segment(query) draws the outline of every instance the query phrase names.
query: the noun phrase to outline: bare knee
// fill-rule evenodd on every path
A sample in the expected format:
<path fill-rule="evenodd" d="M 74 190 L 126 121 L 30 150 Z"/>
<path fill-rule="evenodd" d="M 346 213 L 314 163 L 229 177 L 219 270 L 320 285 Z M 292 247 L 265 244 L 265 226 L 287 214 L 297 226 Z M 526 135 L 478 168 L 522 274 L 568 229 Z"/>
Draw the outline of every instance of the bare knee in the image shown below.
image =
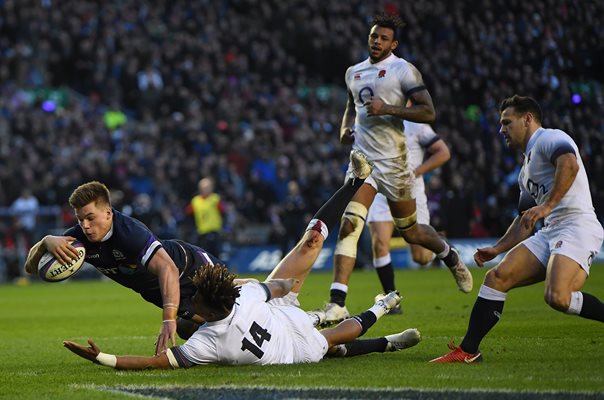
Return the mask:
<path fill-rule="evenodd" d="M 544 295 L 545 302 L 551 307 L 556 310 L 560 311 L 565 312 L 569 309 L 570 303 L 570 294 L 560 290 L 550 288 L 546 288 Z"/>
<path fill-rule="evenodd" d="M 376 257 L 378 257 L 382 256 L 386 254 L 390 251 L 390 246 L 389 241 L 387 241 L 380 239 L 375 239 L 373 243 L 373 252 Z"/>
<path fill-rule="evenodd" d="M 308 230 L 305 234 L 303 238 L 296 248 L 296 250 L 302 254 L 306 254 L 313 251 L 320 250 L 323 244 L 324 240 L 323 236 L 319 232 L 312 230 Z"/>
<path fill-rule="evenodd" d="M 414 226 L 406 230 L 402 231 L 401 230 L 401 235 L 405 240 L 408 244 L 418 244 L 423 242 L 421 236 L 421 232 L 418 228 L 417 224 L 414 225 Z"/>
<path fill-rule="evenodd" d="M 487 286 L 502 292 L 506 292 L 513 288 L 514 282 L 513 282 L 511 274 L 507 272 L 505 268 L 501 268 L 498 266 L 489 270 L 485 276 L 484 283 Z"/>

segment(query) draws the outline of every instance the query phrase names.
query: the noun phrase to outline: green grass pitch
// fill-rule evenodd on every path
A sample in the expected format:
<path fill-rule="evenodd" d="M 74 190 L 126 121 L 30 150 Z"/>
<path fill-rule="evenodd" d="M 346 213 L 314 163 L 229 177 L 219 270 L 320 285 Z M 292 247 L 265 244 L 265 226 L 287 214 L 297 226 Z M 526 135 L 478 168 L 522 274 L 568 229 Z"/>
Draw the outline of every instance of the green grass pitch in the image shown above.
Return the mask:
<path fill-rule="evenodd" d="M 486 361 L 480 364 L 431 365 L 427 361 L 447 352 L 446 344 L 453 338 L 458 344 L 466 330 L 468 318 L 485 270 L 471 269 L 475 279 L 474 291 L 466 296 L 457 290 L 450 274 L 446 269 L 396 271 L 397 285 L 403 296 L 403 315 L 384 316 L 365 336 L 372 337 L 401 331 L 414 326 L 422 332 L 423 340 L 417 347 L 396 353 L 376 354 L 347 359 L 327 359 L 318 364 L 256 367 L 206 366 L 188 370 L 118 371 L 90 363 L 74 355 L 61 346 L 64 339 L 84 342 L 91 336 L 104 352 L 116 354 L 152 354 L 161 318 L 159 310 L 144 301 L 135 293 L 112 282 L 100 281 L 79 281 L 60 283 L 35 282 L 27 286 L 0 285 L 0 390 L 0 399 L 124 399 L 132 396 L 107 390 L 119 386 L 184 388 L 226 386 L 241 388 L 253 387 L 394 389 L 401 388 L 446 390 L 503 390 L 515 392 L 546 392 L 573 392 L 568 398 L 586 395 L 604 396 L 604 324 L 554 312 L 543 302 L 543 284 L 514 290 L 508 296 L 502 319 L 480 346 Z M 351 280 L 348 307 L 353 314 L 362 311 L 373 303 L 373 296 L 381 290 L 374 271 L 355 271 Z M 319 307 L 327 297 L 331 274 L 315 273 L 310 275 L 300 296 L 302 306 L 307 309 Z M 584 290 L 604 299 L 604 266 L 595 264 Z"/>

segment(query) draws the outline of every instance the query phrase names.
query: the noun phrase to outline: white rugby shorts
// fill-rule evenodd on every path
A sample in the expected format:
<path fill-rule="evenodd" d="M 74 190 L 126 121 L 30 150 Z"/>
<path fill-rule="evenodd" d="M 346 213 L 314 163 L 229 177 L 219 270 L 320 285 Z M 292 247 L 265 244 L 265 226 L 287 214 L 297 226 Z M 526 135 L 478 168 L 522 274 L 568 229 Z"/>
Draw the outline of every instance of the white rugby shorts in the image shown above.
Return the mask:
<path fill-rule="evenodd" d="M 368 211 L 367 219 L 367 223 L 376 222 L 388 221 L 392 222 L 393 220 L 386 197 L 378 192 L 373 202 Z M 418 223 L 429 225 L 430 221 L 430 217 L 427 202 L 427 198 L 424 192 L 420 192 L 416 193 L 416 197 L 417 219 Z"/>
<path fill-rule="evenodd" d="M 397 157 L 399 158 L 376 160 L 372 160 L 374 168 L 370 176 L 364 182 L 369 184 L 379 192 L 384 194 L 388 198 L 394 201 L 409 200 L 413 199 L 413 187 L 415 180 L 415 175 L 413 171 L 407 167 L 406 157 Z M 352 176 L 352 168 L 350 162 L 346 174 L 346 180 Z"/>
<path fill-rule="evenodd" d="M 560 254 L 570 258 L 577 262 L 586 272 L 589 275 L 591 263 L 596 254 L 600 251 L 604 237 L 604 231 L 602 226 L 594 215 L 588 214 L 574 214 L 561 217 L 551 221 L 534 235 L 528 238 L 522 242 L 539 260 L 544 267 L 547 267 L 550 256 L 554 254 Z"/>
<path fill-rule="evenodd" d="M 328 348 L 328 343 L 326 339 L 313 325 L 306 312 L 295 306 L 283 306 L 274 308 L 274 312 L 282 312 L 289 322 L 286 326 L 290 331 L 289 340 L 293 341 L 293 348 L 294 352 L 293 359 L 293 363 L 310 363 L 320 361 L 327 352 Z"/>

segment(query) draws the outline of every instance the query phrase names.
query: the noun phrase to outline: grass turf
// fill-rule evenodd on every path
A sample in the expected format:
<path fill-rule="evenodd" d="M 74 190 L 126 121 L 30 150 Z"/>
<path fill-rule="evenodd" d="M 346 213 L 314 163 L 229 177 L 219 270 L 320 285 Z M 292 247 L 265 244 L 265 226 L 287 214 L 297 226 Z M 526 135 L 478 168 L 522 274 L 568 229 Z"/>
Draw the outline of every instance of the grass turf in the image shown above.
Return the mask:
<path fill-rule="evenodd" d="M 556 391 L 604 393 L 604 332 L 602 323 L 554 312 L 543 301 L 543 284 L 514 290 L 509 294 L 502 320 L 484 340 L 481 347 L 486 362 L 470 365 L 430 365 L 427 361 L 448 351 L 446 345 L 452 338 L 459 342 L 465 332 L 469 315 L 485 270 L 473 269 L 475 288 L 471 294 L 465 295 L 455 289 L 455 284 L 448 270 L 397 271 L 397 285 L 403 296 L 403 315 L 385 316 L 365 336 L 372 337 L 401 331 L 409 327 L 417 327 L 422 333 L 423 341 L 414 348 L 395 353 L 377 354 L 347 359 L 327 359 L 318 364 L 255 367 L 205 366 L 188 370 L 138 371 L 120 372 L 85 361 L 61 347 L 64 339 L 84 342 L 91 336 L 103 351 L 115 354 L 152 354 L 155 335 L 159 328 L 161 315 L 158 309 L 142 300 L 137 294 L 112 282 L 96 281 L 78 281 L 53 284 L 36 282 L 26 286 L 0 285 L 0 342 L 2 358 L 0 365 L 0 398 L 112 399 L 130 397 L 125 394 L 102 391 L 98 388 L 129 385 L 154 386 L 218 386 L 231 385 L 239 387 L 266 386 L 290 388 L 382 388 L 479 389 L 523 391 Z M 362 311 L 372 304 L 374 295 L 381 289 L 374 271 L 355 271 L 351 280 L 348 307 L 353 314 Z M 314 273 L 310 275 L 300 296 L 302 306 L 307 309 L 319 307 L 327 297 L 331 274 Z M 601 266 L 593 266 L 585 290 L 604 299 L 604 272 Z"/>

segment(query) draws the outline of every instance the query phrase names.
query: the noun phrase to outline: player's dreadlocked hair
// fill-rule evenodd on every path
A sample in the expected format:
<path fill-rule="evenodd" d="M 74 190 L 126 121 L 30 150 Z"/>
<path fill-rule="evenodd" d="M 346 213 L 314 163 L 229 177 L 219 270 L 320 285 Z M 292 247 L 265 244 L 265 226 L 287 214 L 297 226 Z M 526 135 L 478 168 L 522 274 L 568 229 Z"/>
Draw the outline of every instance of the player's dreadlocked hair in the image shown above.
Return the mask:
<path fill-rule="evenodd" d="M 240 295 L 240 287 L 235 285 L 233 281 L 237 276 L 229 271 L 224 264 L 220 264 L 214 265 L 206 264 L 197 271 L 193 278 L 193 282 L 197 289 L 199 296 L 205 305 L 215 310 L 226 311 L 231 311 L 236 300 Z"/>
<path fill-rule="evenodd" d="M 372 27 L 376 25 L 380 27 L 389 28 L 394 31 L 394 38 L 397 38 L 398 29 L 404 27 L 405 25 L 401 18 L 397 14 L 393 14 L 382 12 L 382 13 L 375 15 L 371 24 Z"/>

